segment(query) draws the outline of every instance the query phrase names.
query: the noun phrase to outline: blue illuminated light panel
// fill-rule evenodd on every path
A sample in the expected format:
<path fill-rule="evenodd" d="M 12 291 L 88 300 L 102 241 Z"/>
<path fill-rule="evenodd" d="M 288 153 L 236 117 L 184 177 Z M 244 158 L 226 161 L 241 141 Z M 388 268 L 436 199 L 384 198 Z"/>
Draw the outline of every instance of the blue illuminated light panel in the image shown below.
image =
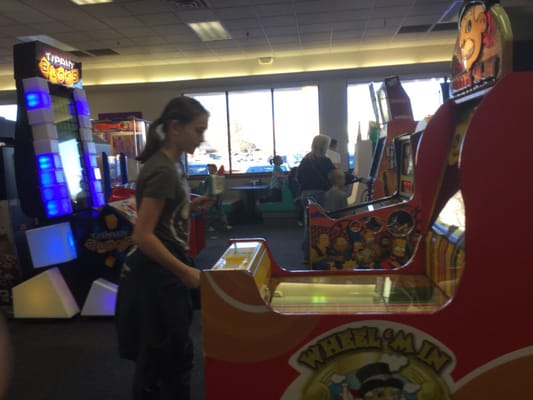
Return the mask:
<path fill-rule="evenodd" d="M 51 218 L 71 214 L 72 212 L 72 203 L 71 203 L 64 173 L 59 156 L 53 153 L 51 154 L 45 154 L 37 155 L 38 172 L 41 189 L 41 197 L 44 204 L 47 217 Z"/>
<path fill-rule="evenodd" d="M 96 154 L 91 153 L 87 150 L 86 143 L 84 140 L 83 144 L 86 169 L 88 178 L 93 207 L 101 207 L 106 204 L 106 200 L 103 191 L 101 180 L 96 176 L 94 172 L 98 167 Z M 78 115 L 90 117 L 90 109 L 87 101 L 86 100 L 84 92 L 80 91 L 76 97 L 75 103 Z"/>
<path fill-rule="evenodd" d="M 51 108 L 51 100 L 49 94 L 50 93 L 34 91 L 36 92 L 29 92 L 25 93 L 26 104 L 28 111 L 44 108 Z"/>
<path fill-rule="evenodd" d="M 50 153 L 46 154 L 36 154 L 41 196 L 47 218 L 52 218 L 71 214 L 73 211 L 66 180 L 59 154 L 55 153 Z M 47 89 L 41 88 L 41 90 L 34 88 L 24 92 L 28 112 L 41 109 L 52 109 L 51 97 Z"/>

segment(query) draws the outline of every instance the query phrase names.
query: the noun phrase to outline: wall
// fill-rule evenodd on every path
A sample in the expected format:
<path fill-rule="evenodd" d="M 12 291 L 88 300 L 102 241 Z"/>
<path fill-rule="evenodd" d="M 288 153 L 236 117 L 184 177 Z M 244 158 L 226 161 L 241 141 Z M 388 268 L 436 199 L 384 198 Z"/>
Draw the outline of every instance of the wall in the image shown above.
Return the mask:
<path fill-rule="evenodd" d="M 99 113 L 107 113 L 131 111 L 141 111 L 145 119 L 152 120 L 157 118 L 168 100 L 182 93 L 247 89 L 286 87 L 309 84 L 318 84 L 319 90 L 320 131 L 340 141 L 338 149 L 344 149 L 348 141 L 346 87 L 349 83 L 381 82 L 387 76 L 398 75 L 402 80 L 417 78 L 449 76 L 450 62 L 433 63 L 367 68 L 363 68 L 316 72 L 269 75 L 249 77 L 200 80 L 128 85 L 90 86 L 85 87 L 91 110 L 92 118 L 97 119 Z M 13 91 L 0 91 L 0 104 L 16 104 L 16 93 Z M 346 157 L 343 157 L 343 163 L 347 163 Z"/>
<path fill-rule="evenodd" d="M 319 94 L 320 132 L 338 140 L 337 148 L 341 156 L 341 169 L 348 169 L 347 153 L 342 149 L 347 149 L 348 137 L 347 126 L 348 122 L 347 109 L 347 99 L 346 92 L 347 82 L 339 79 L 335 80 L 329 80 L 321 81 L 319 88 Z"/>

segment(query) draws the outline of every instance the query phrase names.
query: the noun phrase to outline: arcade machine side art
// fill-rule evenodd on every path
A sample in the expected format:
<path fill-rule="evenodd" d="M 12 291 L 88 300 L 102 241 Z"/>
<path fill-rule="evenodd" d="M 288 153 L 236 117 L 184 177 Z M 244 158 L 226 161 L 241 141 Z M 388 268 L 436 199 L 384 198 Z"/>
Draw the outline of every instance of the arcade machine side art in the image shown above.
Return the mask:
<path fill-rule="evenodd" d="M 95 273 L 79 244 L 98 208 L 105 204 L 91 128 L 89 105 L 82 87 L 82 65 L 56 49 L 39 42 L 31 42 L 14 45 L 14 74 L 16 83 L 18 112 L 15 133 L 15 153 L 16 181 L 21 207 L 25 215 L 33 219 L 34 223 L 26 232 L 27 245 L 19 250 L 30 255 L 21 276 L 25 281 L 13 288 L 14 317 L 70 317 L 79 311 L 72 290 L 80 302 L 87 282 Z M 49 247 L 45 248 L 39 245 L 42 239 L 46 239 Z M 45 296 L 48 300 L 38 300 L 39 295 Z M 46 268 L 38 275 L 37 268 Z"/>
<path fill-rule="evenodd" d="M 313 268 L 378 268 L 389 267 L 390 249 L 402 248 L 402 259 L 409 259 L 421 232 L 427 226 L 418 214 L 420 197 L 414 195 L 415 177 L 412 170 L 408 175 L 401 174 L 402 164 L 413 166 L 422 132 L 415 132 L 415 128 L 420 125 L 413 120 L 410 100 L 403 88 L 398 77 L 394 76 L 385 79 L 373 98 L 373 105 L 379 120 L 383 123 L 382 136 L 376 138 L 369 177 L 365 179 L 369 201 L 336 211 L 328 212 L 315 203 L 310 203 L 307 209 L 311 264 Z M 451 106 L 437 118 L 440 122 L 444 119 L 445 126 L 435 128 L 434 138 L 426 139 L 425 147 L 434 146 L 439 148 L 436 158 L 443 160 L 447 149 L 453 111 Z M 410 232 L 401 234 L 402 240 L 397 238 L 396 228 L 387 229 L 386 225 L 396 225 L 401 219 Z M 332 263 L 331 253 L 344 253 L 349 260 Z M 381 214 L 371 220 L 372 228 L 366 229 L 367 222 L 363 215 L 371 212 Z M 439 184 L 438 174 L 441 169 L 434 169 L 435 179 L 431 185 Z M 399 213 L 389 207 L 407 208 Z M 392 264 L 398 268 L 398 260 L 393 260 Z M 359 256 L 347 254 L 359 252 Z M 380 211 L 381 207 L 390 209 Z M 366 247 L 374 248 L 368 252 Z M 344 258 L 335 256 L 337 260 Z"/>
<path fill-rule="evenodd" d="M 428 228 L 430 221 L 430 211 L 433 206 L 433 199 L 437 196 L 442 180 L 443 171 L 451 144 L 456 116 L 456 108 L 453 102 L 449 101 L 439 109 L 428 123 L 424 131 L 397 136 L 393 139 L 395 161 L 397 159 L 396 193 L 392 196 L 360 204 L 332 212 L 326 212 L 316 203 L 309 204 L 308 209 L 311 263 L 313 268 L 326 269 L 387 269 L 400 267 L 414 254 L 418 241 Z M 345 255 L 340 258 L 339 252 Z"/>
<path fill-rule="evenodd" d="M 452 99 L 458 108 L 457 125 L 451 132 L 461 136 L 456 153 L 451 152 L 450 167 L 457 159 L 455 175 L 444 171 L 442 190 L 425 203 L 430 209 L 424 211 L 435 223 L 409 263 L 433 268 L 407 274 L 408 267 L 397 271 L 289 271 L 279 267 L 264 240 L 244 239 L 234 240 L 212 269 L 203 271 L 201 286 L 206 400 L 222 398 L 247 398 L 251 392 L 257 400 L 354 400 L 387 395 L 391 398 L 449 400 L 517 398 L 533 391 L 532 371 L 533 359 L 533 325 L 527 323 L 531 306 L 530 283 L 533 275 L 528 247 L 530 239 L 527 235 L 499 235 L 498 248 L 506 251 L 492 251 L 498 221 L 505 221 L 505 232 L 523 232 L 523 226 L 533 226 L 533 213 L 516 214 L 517 204 L 527 204 L 532 195 L 528 169 L 533 139 L 523 127 L 523 118 L 533 106 L 533 66 L 532 62 L 527 72 L 498 69 L 489 85 L 463 87 L 465 95 Z M 489 31 L 503 41 L 497 56 L 500 68 L 511 55 L 513 26 L 528 19 L 509 20 L 502 6 L 477 2 L 464 4 L 464 15 L 480 4 L 485 18 L 495 24 Z M 439 204 L 449 204 L 451 189 L 461 188 L 464 205 L 458 199 L 455 213 L 463 214 L 464 226 L 443 218 Z M 486 183 L 494 176 L 519 189 L 510 191 L 507 202 L 493 201 L 493 186 Z M 503 161 L 495 172 L 487 167 L 496 159 Z M 506 131 L 514 132 L 514 140 L 504 140 L 501 135 Z M 459 268 L 463 272 L 454 276 L 447 270 Z M 533 9 L 521 16 L 533 17 Z M 486 59 L 482 55 L 475 61 L 483 63 Z M 522 102 L 510 101 L 521 96 Z"/>

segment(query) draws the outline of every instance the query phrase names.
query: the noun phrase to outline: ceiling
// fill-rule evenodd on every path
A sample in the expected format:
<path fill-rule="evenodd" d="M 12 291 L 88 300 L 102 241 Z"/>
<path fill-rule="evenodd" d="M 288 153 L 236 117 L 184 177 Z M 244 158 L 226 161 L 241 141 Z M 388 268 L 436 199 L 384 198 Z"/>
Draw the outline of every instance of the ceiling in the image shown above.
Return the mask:
<path fill-rule="evenodd" d="M 450 59 L 456 35 L 454 23 L 462 1 L 442 0 L 116 0 L 110 4 L 78 6 L 67 0 L 0 0 L 0 90 L 14 90 L 12 48 L 21 41 L 17 37 L 32 35 L 47 35 L 72 47 L 82 65 L 84 85 L 155 82 L 324 70 L 445 61 Z M 233 38 L 229 40 L 202 42 L 185 23 L 219 20 Z M 532 0 L 502 0 L 502 5 L 524 5 Z M 258 58 L 273 57 L 273 64 L 261 65 Z"/>

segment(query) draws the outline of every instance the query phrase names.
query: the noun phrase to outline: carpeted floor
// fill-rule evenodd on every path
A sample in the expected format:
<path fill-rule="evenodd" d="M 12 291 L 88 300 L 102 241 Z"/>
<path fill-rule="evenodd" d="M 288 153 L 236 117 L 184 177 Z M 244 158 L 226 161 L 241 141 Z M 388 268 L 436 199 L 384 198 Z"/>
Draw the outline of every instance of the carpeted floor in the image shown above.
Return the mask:
<path fill-rule="evenodd" d="M 14 375 L 7 400 L 123 400 L 130 399 L 130 387 L 133 371 L 133 364 L 118 357 L 117 352 L 113 318 L 100 317 L 96 318 L 77 316 L 68 320 L 25 320 L 9 319 L 8 323 L 15 355 Z M 301 246 L 303 231 L 293 218 L 281 219 L 266 219 L 262 224 L 246 225 L 235 225 L 232 231 L 208 233 L 206 247 L 196 258 L 198 268 L 208 268 L 213 265 L 226 248 L 229 238 L 241 238 L 260 237 L 266 239 L 277 262 L 288 269 L 301 269 L 302 255 Z M 200 312 L 195 312 L 192 334 L 194 340 L 196 365 L 193 374 L 192 400 L 203 400 L 204 396 Z"/>

